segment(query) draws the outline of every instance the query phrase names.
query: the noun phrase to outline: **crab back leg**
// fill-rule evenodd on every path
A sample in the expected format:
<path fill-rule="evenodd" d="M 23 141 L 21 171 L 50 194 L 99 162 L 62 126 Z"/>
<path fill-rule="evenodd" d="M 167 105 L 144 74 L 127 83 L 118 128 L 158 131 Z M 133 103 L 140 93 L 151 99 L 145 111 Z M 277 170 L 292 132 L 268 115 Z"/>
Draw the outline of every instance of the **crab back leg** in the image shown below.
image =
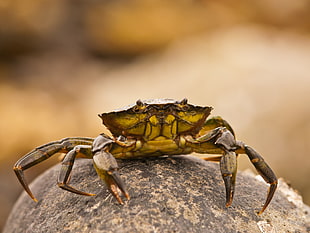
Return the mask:
<path fill-rule="evenodd" d="M 107 136 L 101 133 L 94 141 L 92 150 L 93 156 L 93 161 L 96 171 L 100 178 L 104 181 L 108 188 L 110 192 L 117 200 L 120 204 L 124 204 L 119 194 L 118 189 L 120 190 L 127 199 L 131 199 L 130 198 L 129 194 L 118 172 L 119 168 L 115 158 L 109 151 L 111 145 L 115 142 Z"/>
<path fill-rule="evenodd" d="M 268 190 L 267 197 L 265 202 L 262 208 L 258 213 L 259 215 L 262 214 L 269 204 L 276 190 L 278 181 L 276 176 L 272 170 L 259 153 L 249 146 L 246 145 L 242 142 L 234 140 L 235 135 L 231 127 L 228 122 L 224 120 L 220 117 L 215 117 L 205 122 L 205 128 L 218 127 L 224 127 L 229 130 L 219 137 L 215 143 L 221 146 L 224 151 L 231 148 L 240 152 L 247 155 L 259 174 L 270 186 Z M 220 160 L 221 166 L 222 168 L 222 161 L 226 153 L 224 155 Z M 227 164 L 233 161 L 231 158 Z M 217 161 L 215 157 L 213 161 Z M 235 177 L 232 181 L 235 182 Z M 232 134 L 229 136 L 230 132 Z"/>
<path fill-rule="evenodd" d="M 31 198 L 35 201 L 37 200 L 32 193 L 25 179 L 23 171 L 49 158 L 55 154 L 59 152 L 66 153 L 71 150 L 77 145 L 91 145 L 93 141 L 93 138 L 76 137 L 74 138 L 67 138 L 49 143 L 36 148 L 28 153 L 17 161 L 14 166 L 13 169 L 18 179 L 25 190 Z"/>
<path fill-rule="evenodd" d="M 257 171 L 270 186 L 268 192 L 266 201 L 261 210 L 258 214 L 261 214 L 268 206 L 272 198 L 277 187 L 277 179 L 273 171 L 259 154 L 252 148 L 244 144 L 243 142 L 235 140 L 234 134 L 232 129 L 227 122 L 219 117 L 216 117 L 206 121 L 201 133 L 200 131 L 197 138 L 187 138 L 188 146 L 192 147 L 194 151 L 199 153 L 222 154 L 222 155 L 209 158 L 205 158 L 205 160 L 210 161 L 220 162 L 220 166 L 226 189 L 226 206 L 230 206 L 232 202 L 233 198 L 236 177 L 237 169 L 237 154 L 246 154 L 254 165 Z"/>
<path fill-rule="evenodd" d="M 224 181 L 226 192 L 226 207 L 230 206 L 233 200 L 237 170 L 237 156 L 235 152 L 238 148 L 237 144 L 232 133 L 224 127 L 218 127 L 214 129 L 199 137 L 195 138 L 187 137 L 187 146 L 192 147 L 194 152 L 202 153 L 223 154 L 219 156 L 213 157 L 210 159 L 207 158 L 206 160 L 220 162 L 220 168 L 222 176 Z"/>

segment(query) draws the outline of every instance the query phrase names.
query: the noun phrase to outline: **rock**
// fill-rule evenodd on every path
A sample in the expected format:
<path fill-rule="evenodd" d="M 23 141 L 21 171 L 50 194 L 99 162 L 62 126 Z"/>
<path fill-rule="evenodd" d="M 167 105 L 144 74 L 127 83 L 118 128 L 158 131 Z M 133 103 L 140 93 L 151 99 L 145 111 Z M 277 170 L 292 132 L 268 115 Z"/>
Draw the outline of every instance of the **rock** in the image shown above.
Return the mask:
<path fill-rule="evenodd" d="M 303 204 L 300 196 L 280 180 L 279 187 L 270 205 L 262 215 L 258 216 L 257 212 L 265 201 L 267 188 L 266 184 L 249 172 L 239 172 L 234 201 L 231 207 L 225 208 L 225 191 L 218 164 L 207 162 L 191 156 L 174 156 L 176 157 L 120 161 L 120 173 L 128 188 L 131 199 L 120 206 L 111 195 L 97 175 L 90 160 L 77 160 L 73 169 L 71 185 L 81 190 L 98 194 L 94 196 L 81 196 L 59 189 L 56 183 L 59 165 L 53 167 L 40 176 L 32 183 L 31 188 L 34 194 L 39 201 L 35 203 L 23 192 L 14 207 L 7 221 L 3 233 L 24 232 L 153 232 L 261 232 L 310 232 L 309 208 Z"/>
<path fill-rule="evenodd" d="M 39 0 L 29 0 L 25 1 L 21 0 L 11 1 L 6 0 L 1 1 L 0 8 L 0 58 L 6 58 L 16 56 L 26 52 L 36 51 L 40 47 L 50 48 L 50 43 L 55 40 L 61 35 L 59 31 L 63 32 L 63 25 L 66 20 L 67 10 L 67 5 L 66 1 L 57 0 L 53 1 Z"/>

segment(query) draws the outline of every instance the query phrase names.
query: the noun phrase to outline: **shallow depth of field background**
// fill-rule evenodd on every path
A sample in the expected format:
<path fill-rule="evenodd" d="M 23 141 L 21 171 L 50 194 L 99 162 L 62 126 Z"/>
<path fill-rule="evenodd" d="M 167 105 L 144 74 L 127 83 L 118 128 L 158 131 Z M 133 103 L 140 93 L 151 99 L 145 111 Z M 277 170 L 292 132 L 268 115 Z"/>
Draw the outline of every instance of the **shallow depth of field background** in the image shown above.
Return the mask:
<path fill-rule="evenodd" d="M 310 158 L 310 6 L 308 0 L 286 1 L 274 0 L 230 2 L 225 0 L 217 1 L 158 0 L 100 1 L 3 0 L 0 4 L 0 192 L 0 230 L 12 206 L 22 190 L 11 168 L 19 158 L 37 146 L 55 140 L 70 136 L 85 136 L 94 137 L 105 130 L 97 114 L 128 105 L 139 99 L 166 98 L 180 99 L 187 97 L 192 104 L 214 106 L 213 115 L 220 115 L 231 123 L 239 139 L 252 146 L 260 152 L 278 176 L 282 177 L 301 193 L 306 203 L 310 204 Z M 45 170 L 60 161 L 58 155 L 26 171 L 26 177 L 29 182 Z M 245 155 L 239 157 L 239 170 L 254 168 Z M 236 195 L 243 195 L 237 186 Z"/>

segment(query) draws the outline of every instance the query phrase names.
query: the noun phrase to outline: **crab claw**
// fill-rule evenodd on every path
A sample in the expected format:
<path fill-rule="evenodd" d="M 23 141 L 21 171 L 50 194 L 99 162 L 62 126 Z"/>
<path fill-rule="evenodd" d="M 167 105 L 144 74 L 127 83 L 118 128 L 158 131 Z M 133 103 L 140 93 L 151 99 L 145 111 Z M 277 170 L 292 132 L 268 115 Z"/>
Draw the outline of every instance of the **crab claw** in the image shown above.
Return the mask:
<path fill-rule="evenodd" d="M 231 206 L 233 200 L 234 192 L 234 186 L 232 184 L 232 175 L 230 175 L 224 176 L 223 174 L 223 179 L 225 184 L 226 194 L 226 205 L 224 206 L 228 207 Z"/>
<path fill-rule="evenodd" d="M 99 176 L 106 184 L 108 188 L 112 195 L 116 198 L 119 203 L 120 204 L 124 204 L 119 194 L 118 189 L 120 190 L 127 199 L 130 199 L 129 193 L 126 189 L 125 185 L 120 176 L 118 172 L 118 166 L 116 161 L 114 157 L 109 153 L 103 150 L 101 150 L 96 152 L 94 156 L 93 155 L 94 166 Z"/>
<path fill-rule="evenodd" d="M 226 207 L 228 207 L 232 204 L 234 193 L 235 188 L 235 184 L 237 169 L 237 160 L 236 155 L 234 152 L 226 151 L 221 158 L 220 162 L 220 166 L 223 179 L 225 184 L 226 194 Z"/>
<path fill-rule="evenodd" d="M 124 204 L 122 200 L 119 195 L 118 188 L 120 189 L 120 190 L 123 194 L 129 201 L 130 197 L 122 180 L 119 175 L 118 171 L 115 170 L 115 171 L 110 172 L 112 171 L 107 172 L 107 173 L 104 180 L 113 196 L 116 198 L 119 203 L 120 204 Z"/>

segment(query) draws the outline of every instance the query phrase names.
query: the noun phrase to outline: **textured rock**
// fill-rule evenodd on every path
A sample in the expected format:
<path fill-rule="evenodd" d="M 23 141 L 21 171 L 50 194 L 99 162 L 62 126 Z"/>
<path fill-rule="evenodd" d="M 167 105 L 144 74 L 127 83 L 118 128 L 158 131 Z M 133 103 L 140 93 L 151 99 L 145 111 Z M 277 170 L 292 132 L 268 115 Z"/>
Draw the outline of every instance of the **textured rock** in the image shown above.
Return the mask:
<path fill-rule="evenodd" d="M 250 172 L 239 172 L 237 179 L 236 193 L 232 207 L 225 209 L 225 194 L 223 181 L 217 164 L 210 163 L 190 156 L 177 156 L 170 158 L 163 158 L 119 161 L 121 168 L 120 173 L 127 185 L 131 199 L 120 206 L 109 193 L 103 183 L 99 180 L 90 160 L 78 160 L 75 165 L 71 185 L 81 190 L 98 194 L 92 197 L 82 196 L 64 191 L 57 187 L 56 182 L 59 165 L 48 170 L 34 181 L 31 187 L 39 202 L 35 203 L 24 192 L 17 201 L 10 215 L 3 233 L 20 232 L 148 232 L 265 232 L 310 232 L 309 208 L 302 203 L 301 197 L 280 180 L 279 188 L 267 210 L 260 217 L 256 213 L 265 201 L 267 186 Z"/>

